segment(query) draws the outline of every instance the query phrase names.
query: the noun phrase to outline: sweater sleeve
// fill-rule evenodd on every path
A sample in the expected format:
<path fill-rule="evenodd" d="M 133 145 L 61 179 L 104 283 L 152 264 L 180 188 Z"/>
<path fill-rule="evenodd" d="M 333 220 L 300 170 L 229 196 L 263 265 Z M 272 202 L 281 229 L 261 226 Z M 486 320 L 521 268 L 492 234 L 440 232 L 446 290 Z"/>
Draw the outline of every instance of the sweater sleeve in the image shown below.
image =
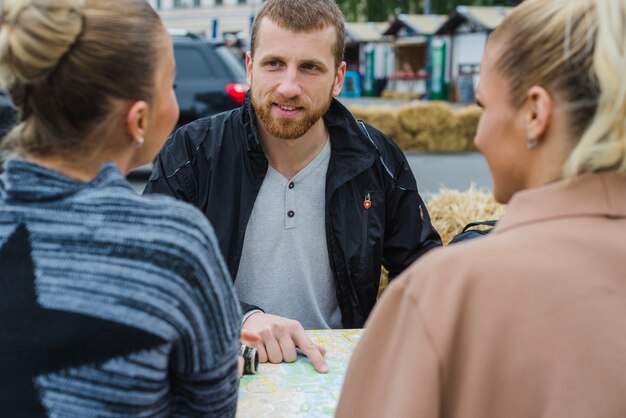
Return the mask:
<path fill-rule="evenodd" d="M 232 286 L 228 271 L 219 251 L 214 234 L 207 220 L 195 209 L 185 207 L 197 224 L 197 228 L 190 228 L 189 235 L 185 242 L 181 244 L 181 259 L 172 263 L 181 262 L 176 268 L 185 279 L 184 286 L 191 297 L 179 301 L 181 315 L 185 316 L 176 324 L 179 338 L 170 356 L 170 383 L 173 396 L 173 415 L 186 417 L 201 416 L 229 417 L 235 415 L 239 380 L 237 370 L 237 359 L 239 344 L 239 333 L 241 322 L 241 311 Z"/>
<path fill-rule="evenodd" d="M 351 358 L 338 406 L 336 417 L 358 417 L 362 418 L 375 417 L 407 417 L 434 418 L 439 416 L 441 377 L 440 361 L 416 302 L 406 291 L 405 281 L 400 277 L 387 291 L 375 309 L 367 324 L 366 329 Z"/>

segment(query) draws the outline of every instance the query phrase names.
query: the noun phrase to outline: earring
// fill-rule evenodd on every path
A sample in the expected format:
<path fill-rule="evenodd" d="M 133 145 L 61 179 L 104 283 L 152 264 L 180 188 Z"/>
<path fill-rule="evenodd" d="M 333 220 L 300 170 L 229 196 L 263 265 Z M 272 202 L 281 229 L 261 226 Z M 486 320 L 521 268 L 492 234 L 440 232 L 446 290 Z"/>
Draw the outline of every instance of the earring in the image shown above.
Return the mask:
<path fill-rule="evenodd" d="M 532 134 L 529 132 L 527 132 L 527 136 L 526 145 L 528 149 L 531 149 L 538 145 L 538 141 L 537 140 L 533 138 Z"/>
<path fill-rule="evenodd" d="M 139 137 L 133 141 L 133 146 L 136 148 L 140 148 L 143 146 L 144 142 L 144 138 L 143 137 Z"/>

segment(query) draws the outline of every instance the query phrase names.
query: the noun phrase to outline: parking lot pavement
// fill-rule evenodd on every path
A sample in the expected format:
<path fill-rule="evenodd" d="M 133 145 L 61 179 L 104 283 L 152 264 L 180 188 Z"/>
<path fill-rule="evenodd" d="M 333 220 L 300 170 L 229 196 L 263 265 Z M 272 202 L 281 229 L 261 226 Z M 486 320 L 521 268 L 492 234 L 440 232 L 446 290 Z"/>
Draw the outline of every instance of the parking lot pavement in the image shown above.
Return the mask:
<path fill-rule="evenodd" d="M 424 199 L 428 199 L 429 195 L 438 192 L 443 187 L 460 190 L 467 190 L 472 184 L 487 191 L 492 191 L 492 182 L 487 163 L 482 155 L 478 152 L 456 153 L 424 153 L 414 152 L 406 154 L 409 164 L 417 180 L 418 188 Z"/>
<path fill-rule="evenodd" d="M 405 154 L 410 166 L 417 180 L 418 188 L 424 199 L 428 199 L 429 195 L 435 193 L 442 187 L 461 190 L 466 190 L 473 184 L 480 188 L 490 191 L 492 187 L 492 183 L 487 164 L 481 154 L 475 152 L 446 154 L 440 153 L 426 153 L 413 152 Z M 142 192 L 149 175 L 149 170 L 145 169 L 133 174 L 130 178 L 131 183 L 136 191 Z"/>

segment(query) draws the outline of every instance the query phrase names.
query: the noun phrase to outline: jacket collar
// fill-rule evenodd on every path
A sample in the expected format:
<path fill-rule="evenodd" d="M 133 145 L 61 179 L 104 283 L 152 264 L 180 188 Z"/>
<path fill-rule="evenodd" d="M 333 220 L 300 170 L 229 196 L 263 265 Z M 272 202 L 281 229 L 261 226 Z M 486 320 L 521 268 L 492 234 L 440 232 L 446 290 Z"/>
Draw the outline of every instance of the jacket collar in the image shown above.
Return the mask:
<path fill-rule="evenodd" d="M 626 217 L 626 174 L 613 171 L 585 174 L 571 180 L 563 180 L 516 193 L 511 200 L 504 215 L 495 228 L 494 233 L 501 232 L 524 224 L 535 223 L 558 218 L 585 217 L 596 216 L 603 217 L 622 218 Z"/>
<path fill-rule="evenodd" d="M 333 98 L 330 107 L 323 117 L 330 134 L 331 150 L 331 160 L 327 177 L 333 179 L 333 183 L 341 184 L 367 168 L 373 163 L 376 153 L 376 147 L 359 126 L 351 113 L 337 99 Z M 241 119 L 246 135 L 247 150 L 254 152 L 263 152 L 260 143 L 254 110 L 248 91 L 242 108 Z"/>
<path fill-rule="evenodd" d="M 42 202 L 62 199 L 86 189 L 100 188 L 110 186 L 120 186 L 130 189 L 131 187 L 113 163 L 107 163 L 102 166 L 96 178 L 89 182 L 82 182 L 65 176 L 57 172 L 24 160 L 13 159 L 6 162 L 5 171 L 0 177 L 0 199 L 8 201 Z"/>

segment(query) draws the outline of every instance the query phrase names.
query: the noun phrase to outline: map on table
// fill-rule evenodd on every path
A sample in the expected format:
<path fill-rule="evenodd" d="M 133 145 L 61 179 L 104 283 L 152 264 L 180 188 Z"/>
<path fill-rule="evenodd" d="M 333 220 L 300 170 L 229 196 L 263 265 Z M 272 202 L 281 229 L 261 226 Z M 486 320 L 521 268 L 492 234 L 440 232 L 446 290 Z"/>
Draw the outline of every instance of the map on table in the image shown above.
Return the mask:
<path fill-rule="evenodd" d="M 317 373 L 308 359 L 300 355 L 294 363 L 269 364 L 260 364 L 258 374 L 244 376 L 240 382 L 237 418 L 273 417 L 290 418 L 302 417 L 313 418 L 334 416 L 335 411 L 350 356 L 356 343 L 361 337 L 362 329 L 357 330 L 323 330 L 307 331 L 313 342 L 326 348 L 327 352 L 325 357 L 330 370 L 326 375 Z"/>

